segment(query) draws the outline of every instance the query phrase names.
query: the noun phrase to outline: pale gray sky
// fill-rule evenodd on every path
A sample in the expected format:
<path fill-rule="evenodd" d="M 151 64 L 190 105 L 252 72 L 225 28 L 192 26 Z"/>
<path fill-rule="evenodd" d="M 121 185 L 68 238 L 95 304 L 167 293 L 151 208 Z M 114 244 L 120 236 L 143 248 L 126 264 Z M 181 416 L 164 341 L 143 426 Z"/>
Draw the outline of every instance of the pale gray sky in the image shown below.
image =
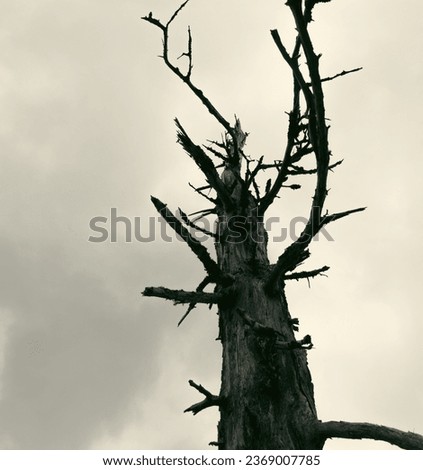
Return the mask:
<path fill-rule="evenodd" d="M 138 18 L 152 11 L 164 21 L 180 3 L 173 0 L 36 0 L 0 0 L 0 140 L 1 262 L 0 303 L 0 449 L 201 449 L 216 438 L 217 412 L 213 408 L 193 417 L 181 411 L 200 398 L 186 383 L 191 378 L 217 393 L 220 379 L 220 352 L 215 311 L 198 307 L 179 329 L 175 325 L 185 309 L 157 299 L 142 299 L 140 292 L 146 284 L 193 289 L 202 278 L 201 266 L 183 244 L 157 241 L 153 243 L 88 243 L 90 218 L 109 215 L 111 207 L 129 218 L 155 216 L 149 194 L 190 212 L 205 206 L 188 188 L 187 181 L 200 182 L 202 177 L 176 143 L 173 119 L 177 115 L 196 141 L 219 138 L 221 130 L 198 102 L 157 58 L 161 50 L 160 32 Z M 331 146 L 335 157 L 346 159 L 331 177 L 327 207 L 331 212 L 365 205 L 369 209 L 329 228 L 335 241 L 314 243 L 309 267 L 332 266 L 328 277 L 288 286 L 288 299 L 293 315 L 300 317 L 302 332 L 312 334 L 316 348 L 308 353 L 320 419 L 368 421 L 423 433 L 422 316 L 420 302 L 423 257 L 418 241 L 422 228 L 422 65 L 421 1 L 408 0 L 401 2 L 336 0 L 317 7 L 312 31 L 324 74 L 332 75 L 344 69 L 364 66 L 364 71 L 326 85 L 327 113 L 331 120 Z M 285 2 L 273 0 L 260 3 L 241 0 L 193 0 L 180 16 L 172 34 L 175 56 L 183 50 L 187 24 L 191 25 L 194 41 L 194 80 L 229 120 L 236 113 L 249 135 L 247 150 L 252 157 L 280 158 L 285 139 L 286 116 L 291 100 L 291 77 L 270 38 L 269 29 L 278 28 L 283 39 L 292 40 L 292 23 Z M 274 207 L 271 214 L 288 218 L 306 214 L 310 194 L 296 192 Z M 390 448 L 380 443 L 333 441 L 326 448 Z M 270 245 L 272 260 L 282 252 L 284 243 Z"/>

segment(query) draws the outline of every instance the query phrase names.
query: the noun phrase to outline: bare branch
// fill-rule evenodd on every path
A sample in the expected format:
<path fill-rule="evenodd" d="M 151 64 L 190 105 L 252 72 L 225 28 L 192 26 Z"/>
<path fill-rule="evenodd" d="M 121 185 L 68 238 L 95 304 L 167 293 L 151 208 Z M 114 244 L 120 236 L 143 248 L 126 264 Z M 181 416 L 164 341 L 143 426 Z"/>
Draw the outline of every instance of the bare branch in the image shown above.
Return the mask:
<path fill-rule="evenodd" d="M 183 209 L 178 208 L 178 210 L 184 223 L 188 226 L 194 229 L 203 233 L 208 236 L 212 237 L 213 238 L 217 238 L 216 234 L 205 229 L 197 225 L 191 221 L 188 217 L 182 210 Z"/>
<path fill-rule="evenodd" d="M 326 122 L 323 90 L 319 70 L 319 56 L 315 54 L 314 49 L 307 28 L 307 22 L 303 14 L 301 6 L 302 2 L 292 0 L 288 0 L 287 5 L 291 8 L 296 24 L 299 38 L 307 60 L 307 66 L 311 82 L 311 88 L 306 84 L 298 66 L 298 61 L 296 62 L 288 55 L 276 31 L 272 35 L 284 58 L 291 67 L 308 105 L 308 137 L 316 157 L 316 169 L 317 179 L 309 216 L 305 227 L 299 238 L 288 247 L 278 260 L 264 285 L 268 291 L 273 290 L 275 283 L 289 271 L 291 271 L 309 256 L 309 252 L 307 248 L 313 237 L 322 227 L 322 212 L 327 193 L 327 177 L 329 169 L 330 152 L 328 145 L 328 136 Z M 307 6 L 311 11 L 315 2 Z M 326 223 L 337 218 L 328 218 Z"/>
<path fill-rule="evenodd" d="M 270 164 L 261 164 L 259 169 L 257 170 L 264 170 L 273 168 L 280 169 L 281 165 L 282 165 L 282 161 L 280 160 L 275 160 L 274 163 Z"/>
<path fill-rule="evenodd" d="M 185 314 L 182 316 L 177 325 L 179 327 L 182 323 L 184 321 L 194 308 L 196 308 L 196 304 L 195 302 L 191 302 Z"/>
<path fill-rule="evenodd" d="M 265 290 L 268 292 L 272 292 L 279 279 L 285 277 L 286 273 L 293 270 L 310 256 L 310 251 L 303 246 L 303 244 L 298 240 L 287 247 L 274 265 L 264 284 Z"/>
<path fill-rule="evenodd" d="M 218 447 L 223 447 L 224 443 L 219 441 L 212 441 L 207 445 L 211 446 Z"/>
<path fill-rule="evenodd" d="M 309 175 L 317 173 L 317 169 L 316 168 L 312 169 L 306 169 L 300 166 L 294 165 L 290 165 L 290 168 L 293 168 L 288 170 L 288 174 L 293 176 L 302 175 Z M 332 171 L 335 167 L 343 163 L 343 159 L 338 161 L 333 164 L 329 165 L 328 170 Z"/>
<path fill-rule="evenodd" d="M 278 259 L 277 263 L 272 266 L 272 270 L 265 282 L 265 289 L 271 292 L 279 279 L 285 277 L 286 273 L 293 270 L 301 263 L 311 255 L 307 247 L 312 239 L 319 231 L 322 227 L 328 223 L 338 220 L 351 214 L 363 211 L 365 207 L 346 211 L 344 212 L 327 215 L 320 219 L 319 223 L 315 225 L 313 224 L 309 225 L 309 231 L 304 230 L 303 232 L 297 240 L 286 248 L 284 252 Z"/>
<path fill-rule="evenodd" d="M 187 184 L 196 192 L 206 199 L 214 204 L 216 204 L 216 199 L 212 198 L 207 195 L 203 193 L 201 188 L 197 188 L 190 183 Z"/>
<path fill-rule="evenodd" d="M 210 146 L 203 145 L 203 147 L 217 157 L 221 159 L 225 162 L 227 161 L 227 157 L 223 155 L 223 154 L 218 151 L 214 149 Z M 222 166 L 224 165 L 223 163 Z"/>
<path fill-rule="evenodd" d="M 189 59 L 188 72 L 184 74 L 177 66 L 173 65 L 169 58 L 169 35 L 168 33 L 169 27 L 181 10 L 185 7 L 189 0 L 186 0 L 175 12 L 167 23 L 164 25 L 150 13 L 148 16 L 142 17 L 142 19 L 160 28 L 163 33 L 163 50 L 162 57 L 165 63 L 170 70 L 181 79 L 200 100 L 207 109 L 226 130 L 229 134 L 233 136 L 233 129 L 229 123 L 219 112 L 211 102 L 204 94 L 202 90 L 196 87 L 191 81 L 192 63 L 192 39 L 190 30 L 188 30 L 188 52 L 187 54 Z"/>
<path fill-rule="evenodd" d="M 262 164 L 264 157 L 265 156 L 261 156 L 258 161 L 256 166 L 252 172 L 248 171 L 248 175 L 247 173 L 245 180 L 246 180 L 246 186 L 247 188 L 253 183 L 256 176 L 260 170 L 264 168 L 264 165 Z"/>
<path fill-rule="evenodd" d="M 192 221 L 195 222 L 203 218 L 208 215 L 214 214 L 218 213 L 217 212 L 215 207 L 212 208 L 204 209 L 188 214 L 189 216 L 196 215 L 198 216 Z"/>
<path fill-rule="evenodd" d="M 283 160 L 278 168 L 278 174 L 272 187 L 260 201 L 258 208 L 259 214 L 263 215 L 267 209 L 273 202 L 277 196 L 287 178 L 289 165 L 294 162 L 293 159 L 296 155 L 296 162 L 300 158 L 298 152 L 293 157 L 292 153 L 298 137 L 301 131 L 300 120 L 301 120 L 300 111 L 300 89 L 303 93 L 310 110 L 313 106 L 312 95 L 299 68 L 298 57 L 301 42 L 297 36 L 292 58 L 288 53 L 281 40 L 277 30 L 272 30 L 271 34 L 277 46 L 285 60 L 291 68 L 294 79 L 294 91 L 292 111 L 289 114 L 288 137 Z"/>
<path fill-rule="evenodd" d="M 307 22 L 303 15 L 301 4 L 302 2 L 292 0 L 288 0 L 287 4 L 292 11 L 296 24 L 299 38 L 307 60 L 307 66 L 311 82 L 311 87 L 306 84 L 298 66 L 291 57 L 287 56 L 286 50 L 281 44 L 279 36 L 275 34 L 273 35 L 276 43 L 285 59 L 291 67 L 306 100 L 309 113 L 309 137 L 316 156 L 317 170 L 317 181 L 311 209 L 309 219 L 303 232 L 302 241 L 305 247 L 311 240 L 310 235 L 312 231 L 312 227 L 319 223 L 322 209 L 327 193 L 326 189 L 330 152 L 328 146 L 326 121 L 325 114 L 324 99 L 319 69 L 319 56 L 316 55 L 307 29 Z M 308 5 L 310 12 L 313 7 L 315 2 L 313 2 Z"/>
<path fill-rule="evenodd" d="M 301 189 L 301 185 L 297 184 L 291 184 L 289 185 L 282 185 L 283 188 L 288 188 L 294 190 L 296 190 Z"/>
<path fill-rule="evenodd" d="M 403 449 L 412 450 L 423 450 L 423 436 L 415 433 L 402 431 L 392 428 L 384 426 L 367 423 L 359 423 L 328 421 L 330 422 L 318 422 L 317 427 L 317 431 L 320 436 L 325 439 L 332 438 L 361 439 L 368 439 L 384 441 L 397 446 Z"/>
<path fill-rule="evenodd" d="M 204 185 L 206 186 L 202 186 L 196 189 L 199 189 L 197 190 L 203 191 L 209 189 L 207 190 L 211 190 L 213 188 L 209 185 Z"/>
<path fill-rule="evenodd" d="M 220 142 L 212 140 L 209 140 L 207 141 L 214 145 L 215 145 L 223 150 L 227 151 L 227 148 L 225 144 L 225 143 Z"/>
<path fill-rule="evenodd" d="M 343 71 L 333 76 L 324 78 L 320 81 L 324 82 L 333 80 L 339 77 L 345 76 L 345 75 L 357 72 L 362 70 L 364 68 L 362 67 L 358 67 L 347 71 L 343 70 Z"/>
<path fill-rule="evenodd" d="M 195 416 L 199 412 L 209 407 L 214 406 L 219 406 L 221 402 L 221 398 L 218 396 L 212 394 L 200 384 L 196 384 L 193 380 L 189 380 L 189 385 L 194 388 L 206 397 L 203 401 L 195 404 L 184 410 L 184 412 L 192 412 Z"/>
<path fill-rule="evenodd" d="M 194 144 L 178 120 L 179 119 L 174 119 L 177 126 L 177 135 L 178 141 L 187 153 L 195 162 L 205 175 L 208 182 L 214 189 L 224 205 L 228 207 L 232 206 L 232 201 L 228 192 L 221 180 L 217 172 L 213 162 L 200 146 Z"/>
<path fill-rule="evenodd" d="M 259 215 L 263 215 L 267 209 L 273 202 L 277 196 L 283 184 L 287 179 L 287 171 L 289 163 L 290 154 L 292 150 L 293 144 L 292 142 L 289 142 L 286 149 L 285 157 L 282 164 L 279 168 L 278 175 L 272 187 L 268 191 L 261 199 L 258 207 L 258 211 Z M 252 181 L 255 183 L 255 180 Z"/>
<path fill-rule="evenodd" d="M 166 31 L 166 26 L 161 23 L 160 20 L 157 19 L 153 17 L 152 12 L 150 12 L 148 16 L 142 17 L 140 18 L 158 27 L 163 31 Z"/>
<path fill-rule="evenodd" d="M 351 214 L 364 211 L 367 207 L 360 207 L 362 208 L 358 208 L 338 213 L 337 213 L 326 215 L 322 218 L 321 223 L 321 227 L 326 224 L 340 219 L 345 217 Z"/>
<path fill-rule="evenodd" d="M 180 12 L 187 4 L 189 1 L 190 0 L 186 0 L 185 2 L 181 4 L 179 8 L 174 12 L 172 16 L 169 20 L 166 25 L 166 28 L 170 27 L 169 26 L 174 20 Z"/>
<path fill-rule="evenodd" d="M 312 95 L 309 89 L 308 85 L 303 76 L 298 64 L 298 54 L 299 46 L 296 46 L 297 51 L 298 52 L 291 57 L 283 44 L 278 31 L 276 30 L 271 30 L 271 34 L 274 41 L 284 59 L 290 67 L 296 80 L 300 87 L 303 93 L 306 100 L 308 106 L 311 107 L 313 106 Z"/>
<path fill-rule="evenodd" d="M 183 226 L 181 221 L 169 210 L 165 204 L 155 197 L 151 196 L 151 200 L 158 211 L 164 219 L 172 228 L 188 245 L 202 263 L 209 276 L 214 280 L 224 281 L 226 276 L 221 271 L 217 264 L 211 257 L 208 251 L 198 240 L 193 237 L 187 229 Z"/>
<path fill-rule="evenodd" d="M 187 57 L 188 59 L 188 68 L 187 77 L 189 80 L 192 73 L 193 66 L 192 45 L 192 39 L 191 30 L 189 26 L 188 27 L 188 48 L 187 52 L 184 52 L 180 54 L 181 55 L 176 58 L 179 59 L 183 57 Z"/>
<path fill-rule="evenodd" d="M 156 297 L 174 301 L 175 304 L 197 303 L 212 304 L 216 304 L 222 300 L 225 294 L 215 293 L 193 292 L 182 290 L 176 290 L 170 289 L 163 287 L 146 287 L 142 293 L 143 296 L 150 297 Z"/>
<path fill-rule="evenodd" d="M 196 384 L 194 381 L 190 380 L 189 381 L 189 385 L 194 388 L 199 392 L 204 395 L 208 398 L 213 396 L 211 393 L 200 384 Z"/>
<path fill-rule="evenodd" d="M 189 79 L 190 79 L 193 67 L 192 58 L 192 39 L 191 30 L 189 26 L 188 29 L 188 49 L 189 67 L 187 77 Z"/>
<path fill-rule="evenodd" d="M 324 267 L 320 268 L 310 271 L 306 271 L 289 274 L 284 275 L 283 280 L 294 280 L 307 279 L 321 275 L 330 269 L 328 266 L 322 266 Z"/>

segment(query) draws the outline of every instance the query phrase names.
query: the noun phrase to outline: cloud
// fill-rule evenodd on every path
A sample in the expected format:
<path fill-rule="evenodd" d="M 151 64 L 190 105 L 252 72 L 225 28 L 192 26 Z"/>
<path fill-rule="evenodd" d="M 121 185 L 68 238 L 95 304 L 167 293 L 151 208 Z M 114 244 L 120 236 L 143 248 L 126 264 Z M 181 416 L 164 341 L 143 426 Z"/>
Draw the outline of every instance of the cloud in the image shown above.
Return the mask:
<path fill-rule="evenodd" d="M 6 332 L 7 338 L 1 379 L 3 383 L 0 406 L 2 424 L 2 448 L 46 449 L 51 448 L 85 448 L 105 422 L 116 430 L 123 426 L 129 414 L 135 395 L 147 395 L 157 371 L 156 351 L 160 330 L 152 307 L 148 313 L 140 309 L 139 300 L 127 297 L 125 304 L 110 286 L 113 282 L 108 272 L 100 276 L 94 268 L 92 272 L 76 270 L 74 262 L 54 246 L 40 252 L 23 249 L 19 252 L 3 239 L 2 246 L 3 273 L 1 297 L 13 320 Z M 133 271 L 134 266 L 122 264 L 116 267 Z"/>

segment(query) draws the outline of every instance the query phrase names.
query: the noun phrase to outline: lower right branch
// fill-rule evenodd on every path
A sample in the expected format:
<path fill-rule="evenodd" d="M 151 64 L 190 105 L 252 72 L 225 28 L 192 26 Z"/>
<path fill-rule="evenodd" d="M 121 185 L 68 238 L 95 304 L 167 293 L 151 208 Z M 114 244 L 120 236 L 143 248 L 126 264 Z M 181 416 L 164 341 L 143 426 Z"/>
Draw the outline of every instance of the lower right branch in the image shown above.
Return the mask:
<path fill-rule="evenodd" d="M 334 438 L 359 439 L 368 439 L 384 441 L 397 446 L 403 449 L 412 450 L 423 450 L 423 436 L 415 433 L 402 431 L 389 427 L 367 423 L 355 423 L 339 421 L 331 421 L 327 422 L 318 422 L 317 427 L 317 432 L 323 439 Z"/>

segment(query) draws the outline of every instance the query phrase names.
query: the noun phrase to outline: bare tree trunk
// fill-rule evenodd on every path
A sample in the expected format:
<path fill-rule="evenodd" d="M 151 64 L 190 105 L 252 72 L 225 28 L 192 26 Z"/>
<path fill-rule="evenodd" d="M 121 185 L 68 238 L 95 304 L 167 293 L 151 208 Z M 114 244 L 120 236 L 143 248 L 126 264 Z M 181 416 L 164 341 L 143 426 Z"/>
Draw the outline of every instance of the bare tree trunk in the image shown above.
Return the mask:
<path fill-rule="evenodd" d="M 309 347 L 310 343 L 296 341 L 293 330 L 295 323 L 290 316 L 282 284 L 272 295 L 265 288 L 266 275 L 269 270 L 265 241 L 257 243 L 249 233 L 246 241 L 239 243 L 224 243 L 218 246 L 220 268 L 233 269 L 232 274 L 237 276 L 233 297 L 219 308 L 220 324 L 220 336 L 223 348 L 222 381 L 220 395 L 222 399 L 220 407 L 221 418 L 218 427 L 218 444 L 220 449 L 321 449 L 325 441 L 311 432 L 317 420 L 311 376 L 309 372 L 305 347 Z M 259 223 L 252 232 L 264 239 L 264 230 Z M 251 253 L 255 253 L 255 257 L 251 259 Z"/>

